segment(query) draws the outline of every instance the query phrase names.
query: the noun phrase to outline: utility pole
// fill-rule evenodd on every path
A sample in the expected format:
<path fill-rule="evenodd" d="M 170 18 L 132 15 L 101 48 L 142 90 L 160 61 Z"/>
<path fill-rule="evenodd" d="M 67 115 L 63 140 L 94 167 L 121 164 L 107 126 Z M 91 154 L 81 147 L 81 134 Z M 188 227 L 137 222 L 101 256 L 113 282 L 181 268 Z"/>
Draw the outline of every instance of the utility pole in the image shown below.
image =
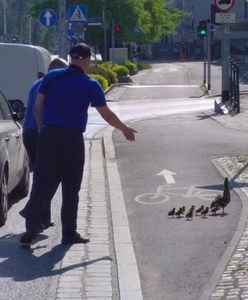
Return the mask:
<path fill-rule="evenodd" d="M 59 51 L 59 56 L 64 59 L 67 60 L 68 49 L 67 48 L 67 29 L 66 10 L 66 0 L 59 0 L 59 16 L 58 25 Z"/>

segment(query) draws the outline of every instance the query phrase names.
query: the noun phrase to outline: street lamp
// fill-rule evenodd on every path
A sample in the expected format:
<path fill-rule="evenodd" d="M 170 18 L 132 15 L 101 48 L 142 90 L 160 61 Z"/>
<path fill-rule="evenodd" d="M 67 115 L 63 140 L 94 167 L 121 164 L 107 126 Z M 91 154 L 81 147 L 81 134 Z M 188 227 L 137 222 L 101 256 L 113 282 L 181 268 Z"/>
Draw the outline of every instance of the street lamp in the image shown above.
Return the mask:
<path fill-rule="evenodd" d="M 4 36 L 8 35 L 7 34 L 7 25 L 6 10 L 6 0 L 3 0 L 3 18 L 4 32 Z"/>

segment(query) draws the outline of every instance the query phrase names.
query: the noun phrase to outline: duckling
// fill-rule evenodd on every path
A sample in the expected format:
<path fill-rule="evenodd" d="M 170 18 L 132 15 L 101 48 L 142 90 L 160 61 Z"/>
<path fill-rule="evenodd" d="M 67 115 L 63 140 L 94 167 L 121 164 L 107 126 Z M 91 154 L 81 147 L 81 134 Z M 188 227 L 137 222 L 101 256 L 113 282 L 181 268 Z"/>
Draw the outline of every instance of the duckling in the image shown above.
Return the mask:
<path fill-rule="evenodd" d="M 168 212 L 168 217 L 169 217 L 173 218 L 175 214 L 175 209 L 176 211 L 175 207 L 173 208 L 171 208 L 173 209 Z"/>
<path fill-rule="evenodd" d="M 206 214 L 207 215 L 209 211 L 209 207 L 208 206 L 203 210 L 201 212 L 201 216 L 204 218 L 206 218 Z"/>
<path fill-rule="evenodd" d="M 188 220 L 192 220 L 195 207 L 194 205 L 192 206 L 191 207 L 187 212 L 185 215 L 187 221 Z"/>
<path fill-rule="evenodd" d="M 177 216 L 177 218 L 181 218 L 181 216 L 183 213 L 183 208 L 181 207 L 176 211 L 175 216 Z"/>
<path fill-rule="evenodd" d="M 195 212 L 197 216 L 199 212 L 200 213 L 203 209 L 204 211 L 204 205 L 201 205 L 200 208 L 198 208 Z"/>
<path fill-rule="evenodd" d="M 211 215 L 216 215 L 216 213 L 219 209 L 218 205 L 216 205 L 209 211 L 213 214 Z"/>

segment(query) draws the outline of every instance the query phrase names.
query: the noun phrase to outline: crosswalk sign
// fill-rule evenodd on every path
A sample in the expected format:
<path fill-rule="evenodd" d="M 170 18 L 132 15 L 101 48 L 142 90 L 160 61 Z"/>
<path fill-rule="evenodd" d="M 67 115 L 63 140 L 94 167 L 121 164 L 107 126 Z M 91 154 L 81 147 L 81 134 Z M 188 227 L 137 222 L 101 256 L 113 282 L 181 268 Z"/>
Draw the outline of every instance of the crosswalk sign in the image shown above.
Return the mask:
<path fill-rule="evenodd" d="M 87 5 L 70 5 L 69 8 L 69 21 L 72 22 L 78 22 L 87 23 L 87 19 L 88 15 Z"/>

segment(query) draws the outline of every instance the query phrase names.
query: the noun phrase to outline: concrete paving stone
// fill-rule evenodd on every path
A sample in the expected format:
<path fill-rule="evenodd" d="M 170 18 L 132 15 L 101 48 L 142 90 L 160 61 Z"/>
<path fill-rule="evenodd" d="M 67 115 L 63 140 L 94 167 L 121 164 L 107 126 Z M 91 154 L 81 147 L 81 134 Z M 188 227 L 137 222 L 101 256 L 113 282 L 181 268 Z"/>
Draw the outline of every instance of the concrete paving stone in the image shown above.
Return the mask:
<path fill-rule="evenodd" d="M 89 287 L 95 287 L 95 286 L 99 287 L 104 286 L 112 289 L 112 281 L 107 281 L 109 282 L 99 280 L 97 281 L 92 281 L 87 279 L 86 282 L 86 286 Z"/>
<path fill-rule="evenodd" d="M 109 286 L 105 285 L 104 286 L 102 285 L 87 285 L 85 289 L 86 292 L 108 292 L 112 293 L 112 287 L 110 284 Z"/>
<path fill-rule="evenodd" d="M 111 277 L 111 272 L 100 271 L 94 270 L 96 271 L 91 270 L 87 270 L 87 276 L 97 277 L 101 278 L 102 277 Z"/>
<path fill-rule="evenodd" d="M 83 299 L 83 294 L 81 293 L 59 293 L 56 295 L 57 299 L 65 299 L 63 298 L 69 299 L 73 298 L 74 299 Z"/>
<path fill-rule="evenodd" d="M 83 278 L 82 280 L 82 274 L 81 276 L 77 275 L 62 275 L 61 277 L 60 275 L 59 282 L 82 282 Z"/>
<path fill-rule="evenodd" d="M 72 298 L 73 297 L 69 298 L 59 298 L 57 296 L 55 300 L 63 299 L 64 300 L 79 300 L 77 299 L 85 300 L 85 297 L 81 296 L 81 298 L 74 298 L 76 297 Z"/>
<path fill-rule="evenodd" d="M 95 291 L 97 292 L 86 292 L 86 296 L 87 298 L 90 297 L 112 297 L 112 293 L 110 292 L 105 292 L 97 291 L 99 292 Z M 128 300 L 127 298 L 126 300 Z M 133 298 L 132 300 L 134 300 Z"/>
<path fill-rule="evenodd" d="M 77 293 L 82 293 L 83 291 L 83 289 L 81 288 L 58 288 L 57 291 L 58 294 L 63 293 L 72 293 L 70 292 Z"/>
<path fill-rule="evenodd" d="M 83 283 L 81 282 L 59 282 L 58 284 L 58 288 L 81 288 L 83 287 Z"/>
<path fill-rule="evenodd" d="M 112 300 L 112 296 L 110 297 L 87 297 L 87 300 Z"/>
<path fill-rule="evenodd" d="M 67 252 L 63 259 L 69 257 L 80 257 L 80 258 L 85 260 L 86 258 L 87 257 L 83 254 L 82 253 L 81 251 L 75 250 L 71 250 Z"/>

